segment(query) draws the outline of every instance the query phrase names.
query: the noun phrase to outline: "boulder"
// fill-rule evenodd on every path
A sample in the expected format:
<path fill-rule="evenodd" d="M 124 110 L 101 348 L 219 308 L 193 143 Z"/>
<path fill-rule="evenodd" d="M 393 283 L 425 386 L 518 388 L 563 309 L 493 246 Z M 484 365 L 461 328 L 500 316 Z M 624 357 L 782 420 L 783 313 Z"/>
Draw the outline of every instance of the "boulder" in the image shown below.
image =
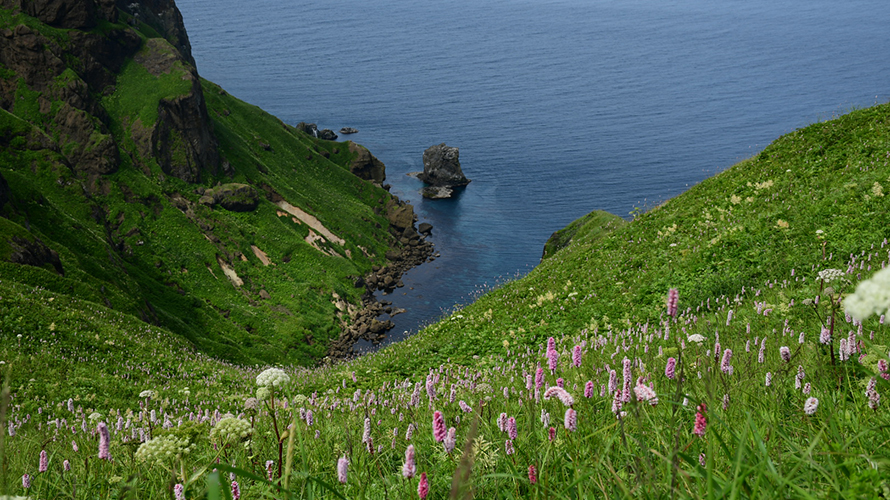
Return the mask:
<path fill-rule="evenodd" d="M 380 186 L 385 179 L 385 165 L 378 159 L 371 154 L 368 149 L 360 145 L 349 142 L 349 152 L 356 155 L 352 161 L 350 167 L 350 171 L 355 175 L 362 179 L 367 180 L 378 186 Z"/>
<path fill-rule="evenodd" d="M 446 187 L 451 188 L 465 186 L 471 181 L 465 177 L 462 171 L 459 160 L 459 149 L 455 147 L 450 147 L 443 143 L 441 144 L 432 146 L 423 152 L 423 157 L 424 171 L 418 175 L 419 179 L 428 184 L 435 187 Z"/>
<path fill-rule="evenodd" d="M 329 129 L 322 129 L 318 134 L 318 138 L 324 140 L 333 141 L 337 139 L 338 137 L 336 133 Z"/>
<path fill-rule="evenodd" d="M 421 194 L 424 198 L 431 199 L 444 199 L 451 198 L 454 192 L 450 187 L 438 186 L 427 186 L 421 189 Z"/>
<path fill-rule="evenodd" d="M 38 238 L 31 240 L 17 236 L 13 236 L 9 241 L 11 252 L 9 259 L 10 262 L 19 264 L 45 268 L 50 265 L 59 275 L 65 275 L 58 253 L 50 248 Z"/>
<path fill-rule="evenodd" d="M 431 224 L 424 222 L 425 223 L 420 223 L 418 226 L 418 233 L 425 235 L 430 235 L 433 227 Z"/>
<path fill-rule="evenodd" d="M 340 133 L 345 135 L 358 133 L 358 130 L 354 128 L 350 127 L 344 127 L 340 129 Z"/>
<path fill-rule="evenodd" d="M 318 130 L 316 124 L 310 123 L 301 122 L 296 125 L 296 129 L 303 132 L 312 137 L 318 137 Z"/>

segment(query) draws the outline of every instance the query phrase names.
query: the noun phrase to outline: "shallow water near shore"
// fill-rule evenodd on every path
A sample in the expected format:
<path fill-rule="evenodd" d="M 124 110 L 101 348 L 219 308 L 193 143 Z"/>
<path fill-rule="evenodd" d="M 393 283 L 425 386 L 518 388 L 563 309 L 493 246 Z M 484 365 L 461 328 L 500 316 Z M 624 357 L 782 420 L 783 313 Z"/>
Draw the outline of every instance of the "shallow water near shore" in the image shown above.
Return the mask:
<path fill-rule="evenodd" d="M 890 99 L 890 11 L 883 0 L 827 1 L 762 0 L 719 2 L 700 0 L 655 1 L 505 0 L 434 3 L 387 0 L 340 4 L 294 0 L 259 0 L 247 3 L 230 0 L 179 0 L 200 74 L 239 98 L 261 107 L 289 123 L 314 122 L 321 128 L 357 127 L 359 134 L 341 137 L 364 145 L 385 164 L 393 193 L 414 203 L 420 221 L 433 224 L 433 240 L 441 257 L 404 275 L 405 287 L 381 298 L 409 311 L 392 318 L 396 325 L 388 341 L 395 341 L 494 284 L 530 271 L 539 261 L 547 236 L 595 208 L 626 216 L 637 207 L 651 207 L 762 149 L 774 139 L 801 126 Z M 405 173 L 422 170 L 422 150 L 442 142 L 459 147 L 463 171 L 473 181 L 453 200 L 423 200 L 417 191 L 423 184 Z"/>

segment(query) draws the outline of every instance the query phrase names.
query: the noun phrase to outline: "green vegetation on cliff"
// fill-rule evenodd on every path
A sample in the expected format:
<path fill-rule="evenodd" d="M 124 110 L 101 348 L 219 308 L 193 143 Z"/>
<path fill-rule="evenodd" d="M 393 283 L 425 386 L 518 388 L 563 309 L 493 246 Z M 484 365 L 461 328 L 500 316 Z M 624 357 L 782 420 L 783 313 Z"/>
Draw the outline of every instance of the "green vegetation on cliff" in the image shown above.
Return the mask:
<path fill-rule="evenodd" d="M 33 286 L 121 311 L 181 335 L 206 354 L 241 363 L 266 362 L 312 364 L 322 358 L 360 304 L 366 289 L 353 286 L 357 278 L 386 263 L 385 252 L 397 246 L 404 227 L 391 230 L 388 209 L 395 206 L 387 191 L 349 172 L 356 154 L 349 145 L 318 140 L 233 97 L 212 83 L 200 81 L 188 58 L 146 24 L 131 28 L 126 12 L 104 19 L 92 30 L 59 30 L 21 12 L 0 8 L 0 29 L 5 32 L 0 49 L 0 140 L 0 175 L 8 184 L 0 214 L 4 217 L 0 240 L 0 274 L 5 282 Z M 217 185 L 217 198 L 203 196 Z"/>

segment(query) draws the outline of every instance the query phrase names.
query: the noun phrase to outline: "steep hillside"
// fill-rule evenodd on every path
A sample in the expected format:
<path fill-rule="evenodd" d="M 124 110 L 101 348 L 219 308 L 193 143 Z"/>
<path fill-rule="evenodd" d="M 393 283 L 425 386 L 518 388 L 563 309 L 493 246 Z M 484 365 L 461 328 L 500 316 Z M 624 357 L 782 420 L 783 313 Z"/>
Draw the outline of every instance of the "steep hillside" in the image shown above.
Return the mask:
<path fill-rule="evenodd" d="M 122 311 L 183 336 L 205 353 L 233 361 L 313 363 L 329 353 L 342 354 L 359 335 L 375 340 L 387 325 L 373 320 L 378 310 L 362 277 L 382 268 L 396 274 L 422 261 L 431 249 L 415 232 L 413 209 L 382 190 L 383 166 L 361 146 L 319 140 L 231 96 L 217 86 L 198 78 L 178 8 L 169 0 L 137 3 L 84 0 L 3 1 L 0 5 L 0 274 L 6 280 L 41 288 Z"/>

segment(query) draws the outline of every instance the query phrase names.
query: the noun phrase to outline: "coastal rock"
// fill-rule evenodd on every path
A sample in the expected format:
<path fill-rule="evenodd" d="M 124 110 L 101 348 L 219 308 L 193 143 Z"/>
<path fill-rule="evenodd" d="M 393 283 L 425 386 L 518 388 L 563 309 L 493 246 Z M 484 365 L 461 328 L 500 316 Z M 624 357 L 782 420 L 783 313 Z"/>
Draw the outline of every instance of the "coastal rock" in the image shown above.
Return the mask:
<path fill-rule="evenodd" d="M 418 226 L 418 232 L 422 235 L 430 235 L 433 228 L 434 227 L 430 224 L 425 222 L 424 223 L 420 223 Z"/>
<path fill-rule="evenodd" d="M 301 122 L 296 125 L 296 129 L 303 132 L 312 137 L 318 137 L 318 133 L 317 124 Z"/>
<path fill-rule="evenodd" d="M 450 147 L 443 143 L 429 147 L 424 151 L 423 156 L 424 171 L 416 176 L 422 181 L 434 188 L 452 188 L 465 186 L 471 181 L 463 174 L 459 160 L 459 149 L 455 147 Z M 444 190 L 424 190 L 423 196 L 430 198 L 449 198 L 453 193 L 449 193 Z"/>
<path fill-rule="evenodd" d="M 350 166 L 350 171 L 355 175 L 362 179 L 367 180 L 378 186 L 382 184 L 385 179 L 385 165 L 370 153 L 368 149 L 363 146 L 349 142 L 349 152 L 356 155 Z"/>
<path fill-rule="evenodd" d="M 337 139 L 338 137 L 336 133 L 329 129 L 322 129 L 318 134 L 318 138 L 324 140 L 333 141 Z"/>
<path fill-rule="evenodd" d="M 431 199 L 444 199 L 451 198 L 454 192 L 450 187 L 438 186 L 427 186 L 421 189 L 421 194 L 424 198 Z"/>
<path fill-rule="evenodd" d="M 344 127 L 340 129 L 340 133 L 345 135 L 358 133 L 358 130 L 354 128 L 350 127 Z"/>

